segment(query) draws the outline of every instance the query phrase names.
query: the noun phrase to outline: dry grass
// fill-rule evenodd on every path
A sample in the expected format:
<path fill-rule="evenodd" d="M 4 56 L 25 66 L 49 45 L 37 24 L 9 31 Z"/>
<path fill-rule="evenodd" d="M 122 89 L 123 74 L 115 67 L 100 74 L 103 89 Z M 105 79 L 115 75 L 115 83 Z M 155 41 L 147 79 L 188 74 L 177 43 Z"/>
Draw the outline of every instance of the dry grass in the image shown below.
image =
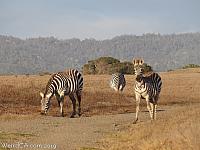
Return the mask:
<path fill-rule="evenodd" d="M 0 84 L 1 82 L 0 91 L 1 91 L 0 96 L 0 114 L 18 114 L 22 115 L 31 114 L 39 114 L 40 110 L 40 97 L 39 92 L 44 91 L 48 80 L 50 77 L 49 75 L 41 76 L 35 76 L 37 75 L 29 76 L 20 76 L 0 76 Z M 109 83 L 110 76 L 104 75 L 102 76 L 84 76 L 84 87 L 82 105 L 84 115 L 89 116 L 96 114 L 105 114 L 123 112 L 127 111 L 127 108 L 133 109 L 131 105 L 135 102 L 131 100 L 127 101 L 127 95 L 115 93 L 115 92 L 111 90 L 108 83 Z M 52 106 L 49 112 L 49 115 L 58 116 L 60 115 L 58 109 L 59 111 L 58 105 L 54 97 L 51 102 L 52 102 Z M 66 106 L 65 113 L 68 117 L 72 110 L 71 106 L 71 102 L 67 96 L 67 101 L 65 101 L 65 108 Z"/>
<path fill-rule="evenodd" d="M 111 135 L 103 141 L 102 149 L 111 150 L 119 150 L 123 149 L 132 150 L 132 149 L 143 150 L 151 149 L 152 150 L 158 150 L 156 149 L 166 150 L 177 149 L 175 150 L 190 149 L 195 150 L 200 149 L 200 113 L 199 109 L 200 105 L 200 79 L 200 69 L 189 69 L 185 70 L 180 70 L 173 72 L 165 73 L 161 73 L 162 78 L 163 82 L 163 86 L 162 91 L 159 102 L 160 105 L 167 105 L 174 109 L 167 111 L 161 115 L 157 121 L 151 122 L 150 121 L 140 122 L 135 125 L 133 124 L 129 126 L 122 131 L 118 133 Z"/>
<path fill-rule="evenodd" d="M 179 106 L 174 110 L 165 113 L 159 120 L 152 122 L 145 122 L 136 124 L 132 124 L 127 130 L 110 136 L 103 141 L 103 149 L 110 150 L 120 150 L 122 149 L 131 150 L 135 149 L 140 150 L 145 150 L 149 149 L 154 150 L 169 150 L 173 149 L 180 150 L 185 149 L 190 150 L 196 150 L 200 149 L 200 140 L 199 142 L 200 136 L 200 112 L 199 110 L 200 104 L 192 104 L 187 106 Z"/>
<path fill-rule="evenodd" d="M 110 89 L 109 85 L 110 75 L 85 75 L 84 78 L 84 87 L 82 105 L 84 115 L 88 116 L 102 114 L 110 114 L 130 112 L 135 112 L 134 83 L 134 76 L 130 75 L 126 76 L 127 84 L 123 93 L 117 93 Z M 10 113 L 13 114 L 39 114 L 40 110 L 40 100 L 39 91 L 44 91 L 45 87 L 50 76 L 46 75 L 42 76 L 36 75 L 25 76 L 21 75 L 22 76 L 0 76 L 0 84 L 1 82 L 0 91 L 0 114 Z M 159 102 L 159 105 L 186 104 L 194 103 L 198 103 L 200 99 L 200 79 L 199 81 L 200 75 L 197 69 L 191 71 L 186 70 L 182 71 L 165 73 L 160 73 L 163 81 L 163 86 Z M 49 115 L 57 116 L 60 115 L 58 110 L 59 110 L 56 100 L 52 98 L 52 106 L 49 112 Z M 68 97 L 64 107 L 68 107 L 65 110 L 65 114 L 68 115 L 71 111 L 71 102 Z M 141 105 L 146 105 L 144 100 Z"/>
<path fill-rule="evenodd" d="M 174 72 L 160 73 L 163 81 L 163 85 L 159 101 L 159 105 L 166 105 L 177 108 L 172 111 L 166 111 L 159 120 L 151 123 L 147 121 L 132 125 L 126 130 L 109 137 L 103 141 L 103 149 L 199 149 L 200 145 L 199 141 L 200 137 L 200 114 L 199 110 L 200 104 L 200 69 L 188 69 L 186 70 L 179 70 Z M 1 114 L 0 121 L 24 118 L 25 119 L 31 116 L 36 118 L 40 111 L 40 99 L 39 92 L 44 90 L 50 75 L 40 76 L 38 75 L 22 76 L 0 76 L 0 116 Z M 82 103 L 83 116 L 89 116 L 103 114 L 115 114 L 120 113 L 135 112 L 134 83 L 134 76 L 130 75 L 126 76 L 127 84 L 123 93 L 117 93 L 110 88 L 109 85 L 110 75 L 86 75 L 84 78 L 84 87 Z M 55 116 L 59 116 L 60 114 L 55 97 L 52 101 L 52 106 L 48 115 Z M 68 97 L 65 103 L 65 115 L 69 116 L 72 110 L 71 106 L 71 102 Z M 146 105 L 144 100 L 141 102 L 142 110 L 146 110 Z M 2 136 L 4 139 L 5 135 Z"/>

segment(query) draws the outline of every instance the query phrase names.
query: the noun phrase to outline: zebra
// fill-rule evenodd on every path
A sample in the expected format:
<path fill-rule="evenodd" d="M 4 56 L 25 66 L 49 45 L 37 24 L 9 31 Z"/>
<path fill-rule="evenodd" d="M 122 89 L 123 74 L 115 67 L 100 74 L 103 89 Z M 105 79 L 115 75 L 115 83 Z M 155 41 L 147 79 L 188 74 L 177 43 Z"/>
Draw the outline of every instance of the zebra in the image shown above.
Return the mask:
<path fill-rule="evenodd" d="M 77 97 L 78 101 L 78 114 L 80 117 L 81 113 L 81 95 L 83 87 L 83 79 L 82 74 L 78 71 L 74 69 L 71 69 L 64 72 L 59 72 L 52 75 L 47 83 L 45 93 L 40 92 L 40 96 L 42 97 L 41 102 L 41 114 L 45 114 L 46 115 L 48 110 L 50 106 L 50 99 L 55 95 L 58 102 L 58 104 L 60 108 L 60 112 L 62 116 L 64 116 L 63 107 L 64 100 L 64 96 L 68 95 L 70 98 L 72 102 L 73 106 L 73 111 L 71 115 L 71 119 L 72 118 L 76 115 L 76 98 L 74 97 Z"/>
<path fill-rule="evenodd" d="M 126 84 L 126 80 L 125 79 L 124 74 L 120 73 L 115 73 L 111 75 L 113 76 L 112 77 L 110 81 L 110 87 L 116 91 L 121 91 L 122 92 Z"/>
<path fill-rule="evenodd" d="M 144 61 L 141 59 L 135 59 L 133 60 L 135 75 L 136 75 L 135 82 L 135 88 L 136 106 L 136 117 L 134 122 L 135 124 L 138 120 L 139 106 L 141 98 L 146 99 L 147 104 L 147 108 L 150 114 L 151 121 L 156 119 L 156 112 L 157 104 L 160 92 L 161 92 L 162 81 L 160 76 L 157 73 L 153 72 L 148 76 L 144 76 L 143 68 L 142 64 L 143 66 Z"/>

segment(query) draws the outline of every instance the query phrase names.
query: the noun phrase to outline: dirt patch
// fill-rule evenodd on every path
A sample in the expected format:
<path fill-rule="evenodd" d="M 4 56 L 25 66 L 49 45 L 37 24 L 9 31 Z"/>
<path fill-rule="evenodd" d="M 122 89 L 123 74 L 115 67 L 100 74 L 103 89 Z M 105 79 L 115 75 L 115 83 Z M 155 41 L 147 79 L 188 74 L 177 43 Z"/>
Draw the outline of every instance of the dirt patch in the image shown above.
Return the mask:
<path fill-rule="evenodd" d="M 8 135 L 6 139 L 0 139 L 0 140 L 4 142 L 15 143 L 19 142 L 31 144 L 52 145 L 56 145 L 56 149 L 62 150 L 69 149 L 67 150 L 84 149 L 102 149 L 102 144 L 101 139 L 106 135 L 115 134 L 123 130 L 127 130 L 134 120 L 135 114 L 131 113 L 125 113 L 127 114 L 107 115 L 101 115 L 89 117 L 72 118 L 63 117 L 41 116 L 33 116 L 28 119 L 28 117 L 24 117 L 24 119 L 17 119 L 13 118 L 8 120 L 4 120 L 0 125 L 0 132 Z M 149 121 L 149 115 L 147 111 L 142 111 L 140 115 L 142 121 Z M 164 112 L 169 110 L 168 106 L 160 109 L 165 110 L 158 113 L 158 118 L 160 118 Z M 20 136 L 15 136 L 15 138 L 9 138 L 9 134 L 16 133 Z M 45 149 L 44 147 L 39 149 Z"/>

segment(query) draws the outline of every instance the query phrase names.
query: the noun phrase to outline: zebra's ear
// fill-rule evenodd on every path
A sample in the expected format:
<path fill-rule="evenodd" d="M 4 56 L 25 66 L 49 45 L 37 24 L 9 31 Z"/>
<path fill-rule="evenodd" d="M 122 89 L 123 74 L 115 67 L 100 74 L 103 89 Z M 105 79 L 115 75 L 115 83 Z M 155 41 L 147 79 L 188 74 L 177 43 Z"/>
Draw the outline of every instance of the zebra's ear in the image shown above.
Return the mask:
<path fill-rule="evenodd" d="M 44 98 L 44 94 L 41 92 L 40 91 L 40 95 L 43 99 Z"/>
<path fill-rule="evenodd" d="M 136 66 L 137 66 L 137 60 L 135 59 L 133 59 L 133 65 Z"/>
<path fill-rule="evenodd" d="M 133 62 L 134 66 L 143 65 L 144 64 L 144 60 L 142 59 L 137 58 L 139 59 L 133 59 Z"/>
<path fill-rule="evenodd" d="M 139 65 L 143 65 L 144 64 L 144 60 L 142 59 L 139 60 Z"/>

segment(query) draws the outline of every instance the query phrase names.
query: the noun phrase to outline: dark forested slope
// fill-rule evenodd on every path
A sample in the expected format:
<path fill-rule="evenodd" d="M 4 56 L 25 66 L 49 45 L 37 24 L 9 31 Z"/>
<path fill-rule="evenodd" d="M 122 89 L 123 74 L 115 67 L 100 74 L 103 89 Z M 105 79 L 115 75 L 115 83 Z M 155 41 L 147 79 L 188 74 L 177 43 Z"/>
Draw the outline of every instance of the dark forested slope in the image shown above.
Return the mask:
<path fill-rule="evenodd" d="M 55 38 L 51 37 L 47 38 L 33 38 L 24 40 L 17 38 L 9 36 L 0 36 L 0 74 L 21 74 L 59 71 L 68 68 L 76 68 L 81 69 L 83 65 L 89 61 L 87 60 L 92 60 L 102 56 L 109 56 L 114 57 L 122 61 L 131 61 L 133 57 L 142 57 L 146 62 L 152 66 L 154 70 L 161 71 L 178 68 L 187 64 L 200 64 L 200 33 L 187 33 L 183 34 L 172 34 L 168 35 L 152 34 L 145 34 L 141 36 L 129 35 L 118 36 L 111 39 L 103 40 L 99 41 L 94 39 L 89 39 L 81 40 L 77 39 L 59 40 Z"/>

